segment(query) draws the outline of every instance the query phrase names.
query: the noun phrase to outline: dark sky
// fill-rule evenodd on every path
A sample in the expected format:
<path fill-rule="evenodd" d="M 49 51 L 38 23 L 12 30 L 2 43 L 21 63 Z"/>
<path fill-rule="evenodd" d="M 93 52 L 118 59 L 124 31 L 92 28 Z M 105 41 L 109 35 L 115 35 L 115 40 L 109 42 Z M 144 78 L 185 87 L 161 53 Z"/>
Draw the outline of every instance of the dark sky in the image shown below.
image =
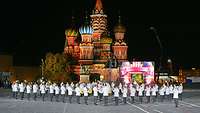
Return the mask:
<path fill-rule="evenodd" d="M 150 2 L 140 3 L 130 0 L 102 0 L 105 12 L 108 16 L 108 29 L 110 29 L 112 34 L 113 27 L 117 21 L 118 11 L 120 10 L 123 22 L 127 29 L 125 37 L 129 47 L 128 54 L 130 61 L 134 58 L 138 59 L 157 60 L 160 54 L 160 48 L 153 31 L 149 30 L 149 26 L 153 26 L 157 29 L 163 48 L 165 60 L 170 57 L 175 65 L 187 68 L 195 67 L 199 66 L 200 62 L 199 58 L 200 58 L 199 52 L 200 36 L 199 9 L 196 5 L 188 3 L 175 3 L 169 2 L 157 3 L 152 1 Z M 65 38 L 64 31 L 71 23 L 72 10 L 76 18 L 77 26 L 81 25 L 85 9 L 89 12 L 94 8 L 95 0 L 71 0 L 73 1 L 65 0 L 64 2 L 59 0 L 54 1 L 46 0 L 16 0 L 14 1 L 7 1 L 1 4 L 1 26 L 0 49 L 0 53 L 8 53 L 14 55 L 14 61 L 15 65 L 39 65 L 40 59 L 44 57 L 46 52 L 50 51 L 53 52 L 62 52 L 63 50 Z"/>

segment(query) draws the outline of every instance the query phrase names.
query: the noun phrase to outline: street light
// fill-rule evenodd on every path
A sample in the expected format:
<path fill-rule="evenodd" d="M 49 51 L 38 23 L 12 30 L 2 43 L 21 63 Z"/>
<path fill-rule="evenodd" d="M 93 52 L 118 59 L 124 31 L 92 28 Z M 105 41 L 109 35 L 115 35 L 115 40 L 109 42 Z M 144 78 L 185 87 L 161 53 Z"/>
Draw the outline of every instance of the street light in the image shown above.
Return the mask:
<path fill-rule="evenodd" d="M 173 72 L 172 61 L 170 58 L 167 60 L 169 67 L 170 73 L 169 74 L 170 76 Z"/>
<path fill-rule="evenodd" d="M 163 47 L 161 42 L 156 28 L 151 26 L 150 29 L 151 30 L 153 31 L 156 37 L 156 39 L 159 45 L 160 49 L 160 55 L 159 68 L 159 72 L 161 70 L 162 66 L 163 50 Z"/>

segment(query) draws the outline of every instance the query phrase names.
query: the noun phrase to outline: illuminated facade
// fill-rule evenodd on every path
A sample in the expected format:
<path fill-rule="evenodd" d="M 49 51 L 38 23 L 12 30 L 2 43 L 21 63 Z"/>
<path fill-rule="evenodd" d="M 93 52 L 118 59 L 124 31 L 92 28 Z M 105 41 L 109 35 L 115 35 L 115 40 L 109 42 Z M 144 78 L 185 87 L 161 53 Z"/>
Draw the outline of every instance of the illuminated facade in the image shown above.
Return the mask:
<path fill-rule="evenodd" d="M 126 31 L 125 27 L 122 25 L 120 16 L 119 15 L 119 20 L 117 25 L 113 29 L 115 36 L 114 38 L 110 37 L 109 32 L 107 29 L 107 16 L 108 15 L 104 14 L 102 3 L 101 0 L 96 0 L 96 4 L 95 7 L 90 16 L 90 20 L 89 22 L 89 18 L 86 14 L 83 25 L 78 29 L 76 29 L 73 24 L 70 28 L 65 31 L 66 39 L 64 50 L 65 55 L 66 54 L 70 54 L 74 57 L 79 61 L 79 64 L 74 67 L 76 67 L 74 71 L 79 75 L 80 75 L 80 81 L 88 81 L 90 75 L 93 73 L 99 74 L 101 79 L 106 80 L 115 80 L 120 77 L 119 76 L 119 67 L 116 65 L 124 61 L 127 61 L 127 53 L 128 47 L 124 40 L 124 35 Z M 77 41 L 78 37 L 78 34 L 82 35 L 81 36 L 80 42 Z"/>

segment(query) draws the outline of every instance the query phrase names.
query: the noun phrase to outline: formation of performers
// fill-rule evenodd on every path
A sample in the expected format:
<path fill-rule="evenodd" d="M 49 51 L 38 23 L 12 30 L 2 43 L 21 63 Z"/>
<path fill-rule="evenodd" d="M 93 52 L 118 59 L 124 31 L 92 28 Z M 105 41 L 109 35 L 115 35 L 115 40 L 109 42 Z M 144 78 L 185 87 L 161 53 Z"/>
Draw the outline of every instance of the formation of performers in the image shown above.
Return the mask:
<path fill-rule="evenodd" d="M 93 97 L 93 101 L 95 105 L 98 105 L 99 100 L 100 101 L 104 101 L 104 106 L 108 105 L 108 97 L 112 96 L 114 101 L 115 105 L 118 105 L 120 99 L 125 104 L 129 102 L 132 104 L 136 102 L 136 97 L 139 98 L 139 103 L 143 103 L 145 101 L 147 103 L 159 101 L 159 102 L 163 102 L 165 99 L 169 101 L 174 100 L 176 107 L 178 107 L 178 100 L 180 99 L 182 100 L 183 85 L 180 83 L 174 83 L 166 82 L 160 85 L 154 83 L 146 85 L 143 83 L 131 82 L 133 83 L 127 84 L 119 82 L 112 82 L 112 83 L 97 81 L 99 82 L 83 83 L 63 83 L 63 82 L 58 84 L 50 82 L 51 81 L 45 82 L 44 81 L 39 84 L 35 82 L 34 83 L 30 82 L 27 83 L 23 82 L 19 82 L 18 79 L 15 83 L 14 81 L 12 85 L 13 98 L 19 98 L 22 100 L 24 99 L 24 95 L 26 95 L 27 99 L 30 100 L 31 96 L 36 102 L 37 98 L 41 97 L 43 101 L 47 100 L 48 97 L 50 101 L 53 101 L 54 99 L 58 102 L 60 100 L 65 103 L 67 99 L 71 104 L 73 99 L 71 98 L 76 98 L 76 103 L 81 104 L 81 100 L 83 97 L 85 105 L 88 105 L 88 98 L 89 98 Z"/>

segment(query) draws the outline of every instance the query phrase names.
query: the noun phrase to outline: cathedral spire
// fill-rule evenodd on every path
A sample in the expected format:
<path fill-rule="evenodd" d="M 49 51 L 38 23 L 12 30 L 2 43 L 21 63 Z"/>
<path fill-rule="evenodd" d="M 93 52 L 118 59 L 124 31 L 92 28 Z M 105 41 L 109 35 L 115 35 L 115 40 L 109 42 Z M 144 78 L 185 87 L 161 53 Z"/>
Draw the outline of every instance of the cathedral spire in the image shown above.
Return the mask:
<path fill-rule="evenodd" d="M 88 13 L 89 12 L 85 11 L 85 15 L 84 22 L 85 25 L 89 25 L 89 22 Z"/>
<path fill-rule="evenodd" d="M 121 24 L 121 20 L 120 11 L 118 11 L 118 24 Z"/>
<path fill-rule="evenodd" d="M 71 23 L 71 27 L 75 27 L 75 20 L 74 11 L 72 10 Z"/>
<path fill-rule="evenodd" d="M 101 0 L 96 0 L 96 2 L 95 9 L 99 11 L 102 10 L 103 6 L 102 8 L 102 4 Z"/>

